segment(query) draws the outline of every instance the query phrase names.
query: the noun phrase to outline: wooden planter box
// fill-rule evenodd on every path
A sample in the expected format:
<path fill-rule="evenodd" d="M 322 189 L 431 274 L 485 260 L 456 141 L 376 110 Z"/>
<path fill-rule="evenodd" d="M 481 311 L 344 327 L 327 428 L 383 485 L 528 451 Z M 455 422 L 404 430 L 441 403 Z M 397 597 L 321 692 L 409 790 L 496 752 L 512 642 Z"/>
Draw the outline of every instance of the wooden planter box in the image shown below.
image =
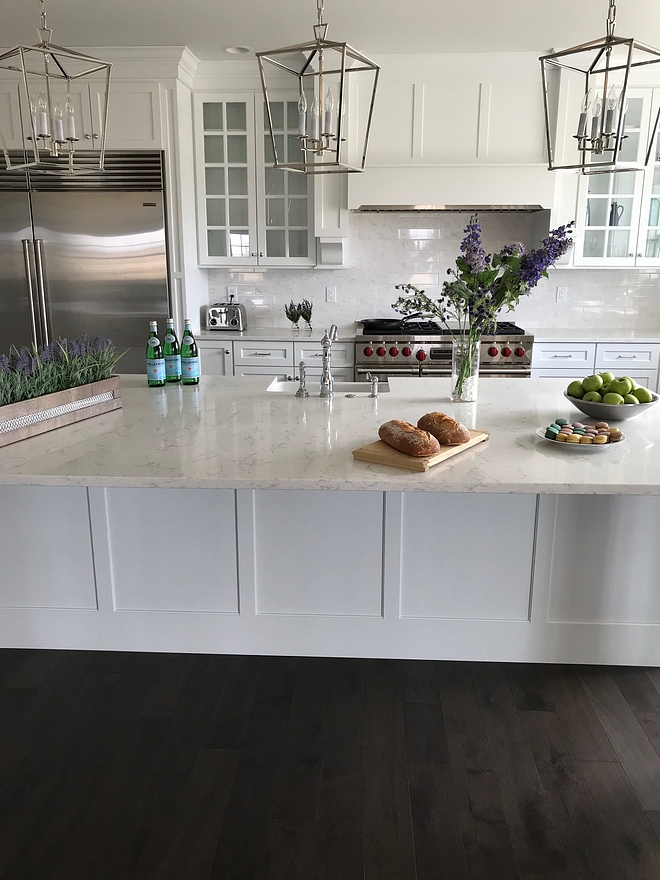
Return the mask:
<path fill-rule="evenodd" d="M 114 376 L 109 379 L 18 402 L 0 407 L 0 447 L 122 407 L 118 376 Z"/>

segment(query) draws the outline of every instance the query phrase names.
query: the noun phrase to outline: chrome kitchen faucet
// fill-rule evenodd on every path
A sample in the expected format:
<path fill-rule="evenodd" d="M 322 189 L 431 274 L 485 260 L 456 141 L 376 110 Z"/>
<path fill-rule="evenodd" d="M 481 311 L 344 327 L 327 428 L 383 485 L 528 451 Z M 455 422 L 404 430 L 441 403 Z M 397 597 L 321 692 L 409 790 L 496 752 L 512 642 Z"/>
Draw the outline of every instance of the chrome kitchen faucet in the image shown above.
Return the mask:
<path fill-rule="evenodd" d="M 325 334 L 321 342 L 323 353 L 323 358 L 321 379 L 320 398 L 331 398 L 334 396 L 333 391 L 333 379 L 331 373 L 330 361 L 331 357 L 331 348 L 338 335 L 338 329 L 336 324 L 332 324 L 329 330 L 326 330 Z"/>

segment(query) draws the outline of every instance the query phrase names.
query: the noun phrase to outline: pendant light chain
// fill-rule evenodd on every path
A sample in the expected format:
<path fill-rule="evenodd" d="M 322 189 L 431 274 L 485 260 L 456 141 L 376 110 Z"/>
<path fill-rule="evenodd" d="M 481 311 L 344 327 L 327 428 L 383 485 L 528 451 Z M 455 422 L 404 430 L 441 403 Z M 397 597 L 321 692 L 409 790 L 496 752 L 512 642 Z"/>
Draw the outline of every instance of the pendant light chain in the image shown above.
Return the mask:
<path fill-rule="evenodd" d="M 608 40 L 613 38 L 616 22 L 616 4 L 615 0 L 609 0 L 609 3 L 607 19 L 607 36 Z"/>
<path fill-rule="evenodd" d="M 318 24 L 320 27 L 323 23 L 324 7 L 325 0 L 317 0 L 317 4 Z"/>

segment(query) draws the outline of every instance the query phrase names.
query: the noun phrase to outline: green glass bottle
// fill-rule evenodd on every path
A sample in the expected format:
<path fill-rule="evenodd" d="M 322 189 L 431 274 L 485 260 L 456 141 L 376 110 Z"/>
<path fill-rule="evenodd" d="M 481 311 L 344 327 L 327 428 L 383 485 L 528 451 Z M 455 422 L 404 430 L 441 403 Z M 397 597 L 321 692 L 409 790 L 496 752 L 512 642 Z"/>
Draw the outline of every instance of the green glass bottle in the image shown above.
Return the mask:
<path fill-rule="evenodd" d="M 168 318 L 166 324 L 166 334 L 164 338 L 163 351 L 165 361 L 166 375 L 166 383 L 178 383 L 181 379 L 181 358 L 179 345 L 174 328 L 174 322 L 173 318 Z"/>
<path fill-rule="evenodd" d="M 152 387 L 157 387 L 164 386 L 166 380 L 165 361 L 162 346 L 158 337 L 157 322 L 153 321 L 150 324 L 150 331 L 146 349 L 146 365 L 147 369 L 148 385 Z"/>
<path fill-rule="evenodd" d="M 198 349 L 192 331 L 191 321 L 185 318 L 184 325 L 184 333 L 181 345 L 181 380 L 182 384 L 191 385 L 195 385 L 199 383 L 200 371 Z"/>

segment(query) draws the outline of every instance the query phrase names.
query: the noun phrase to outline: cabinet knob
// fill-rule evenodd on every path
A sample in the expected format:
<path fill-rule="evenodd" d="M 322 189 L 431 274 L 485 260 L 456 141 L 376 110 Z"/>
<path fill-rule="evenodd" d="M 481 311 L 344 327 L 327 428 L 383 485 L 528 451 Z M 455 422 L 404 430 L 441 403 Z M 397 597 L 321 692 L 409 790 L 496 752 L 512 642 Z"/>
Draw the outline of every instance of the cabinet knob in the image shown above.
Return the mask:
<path fill-rule="evenodd" d="M 641 257 L 644 255 L 641 253 L 637 253 L 637 257 Z"/>
<path fill-rule="evenodd" d="M 224 353 L 227 355 L 231 354 L 229 349 L 225 349 Z"/>
<path fill-rule="evenodd" d="M 264 255 L 264 253 L 263 252 L 259 252 L 259 257 L 263 257 Z"/>
<path fill-rule="evenodd" d="M 634 253 L 628 253 L 628 257 L 634 257 Z"/>

